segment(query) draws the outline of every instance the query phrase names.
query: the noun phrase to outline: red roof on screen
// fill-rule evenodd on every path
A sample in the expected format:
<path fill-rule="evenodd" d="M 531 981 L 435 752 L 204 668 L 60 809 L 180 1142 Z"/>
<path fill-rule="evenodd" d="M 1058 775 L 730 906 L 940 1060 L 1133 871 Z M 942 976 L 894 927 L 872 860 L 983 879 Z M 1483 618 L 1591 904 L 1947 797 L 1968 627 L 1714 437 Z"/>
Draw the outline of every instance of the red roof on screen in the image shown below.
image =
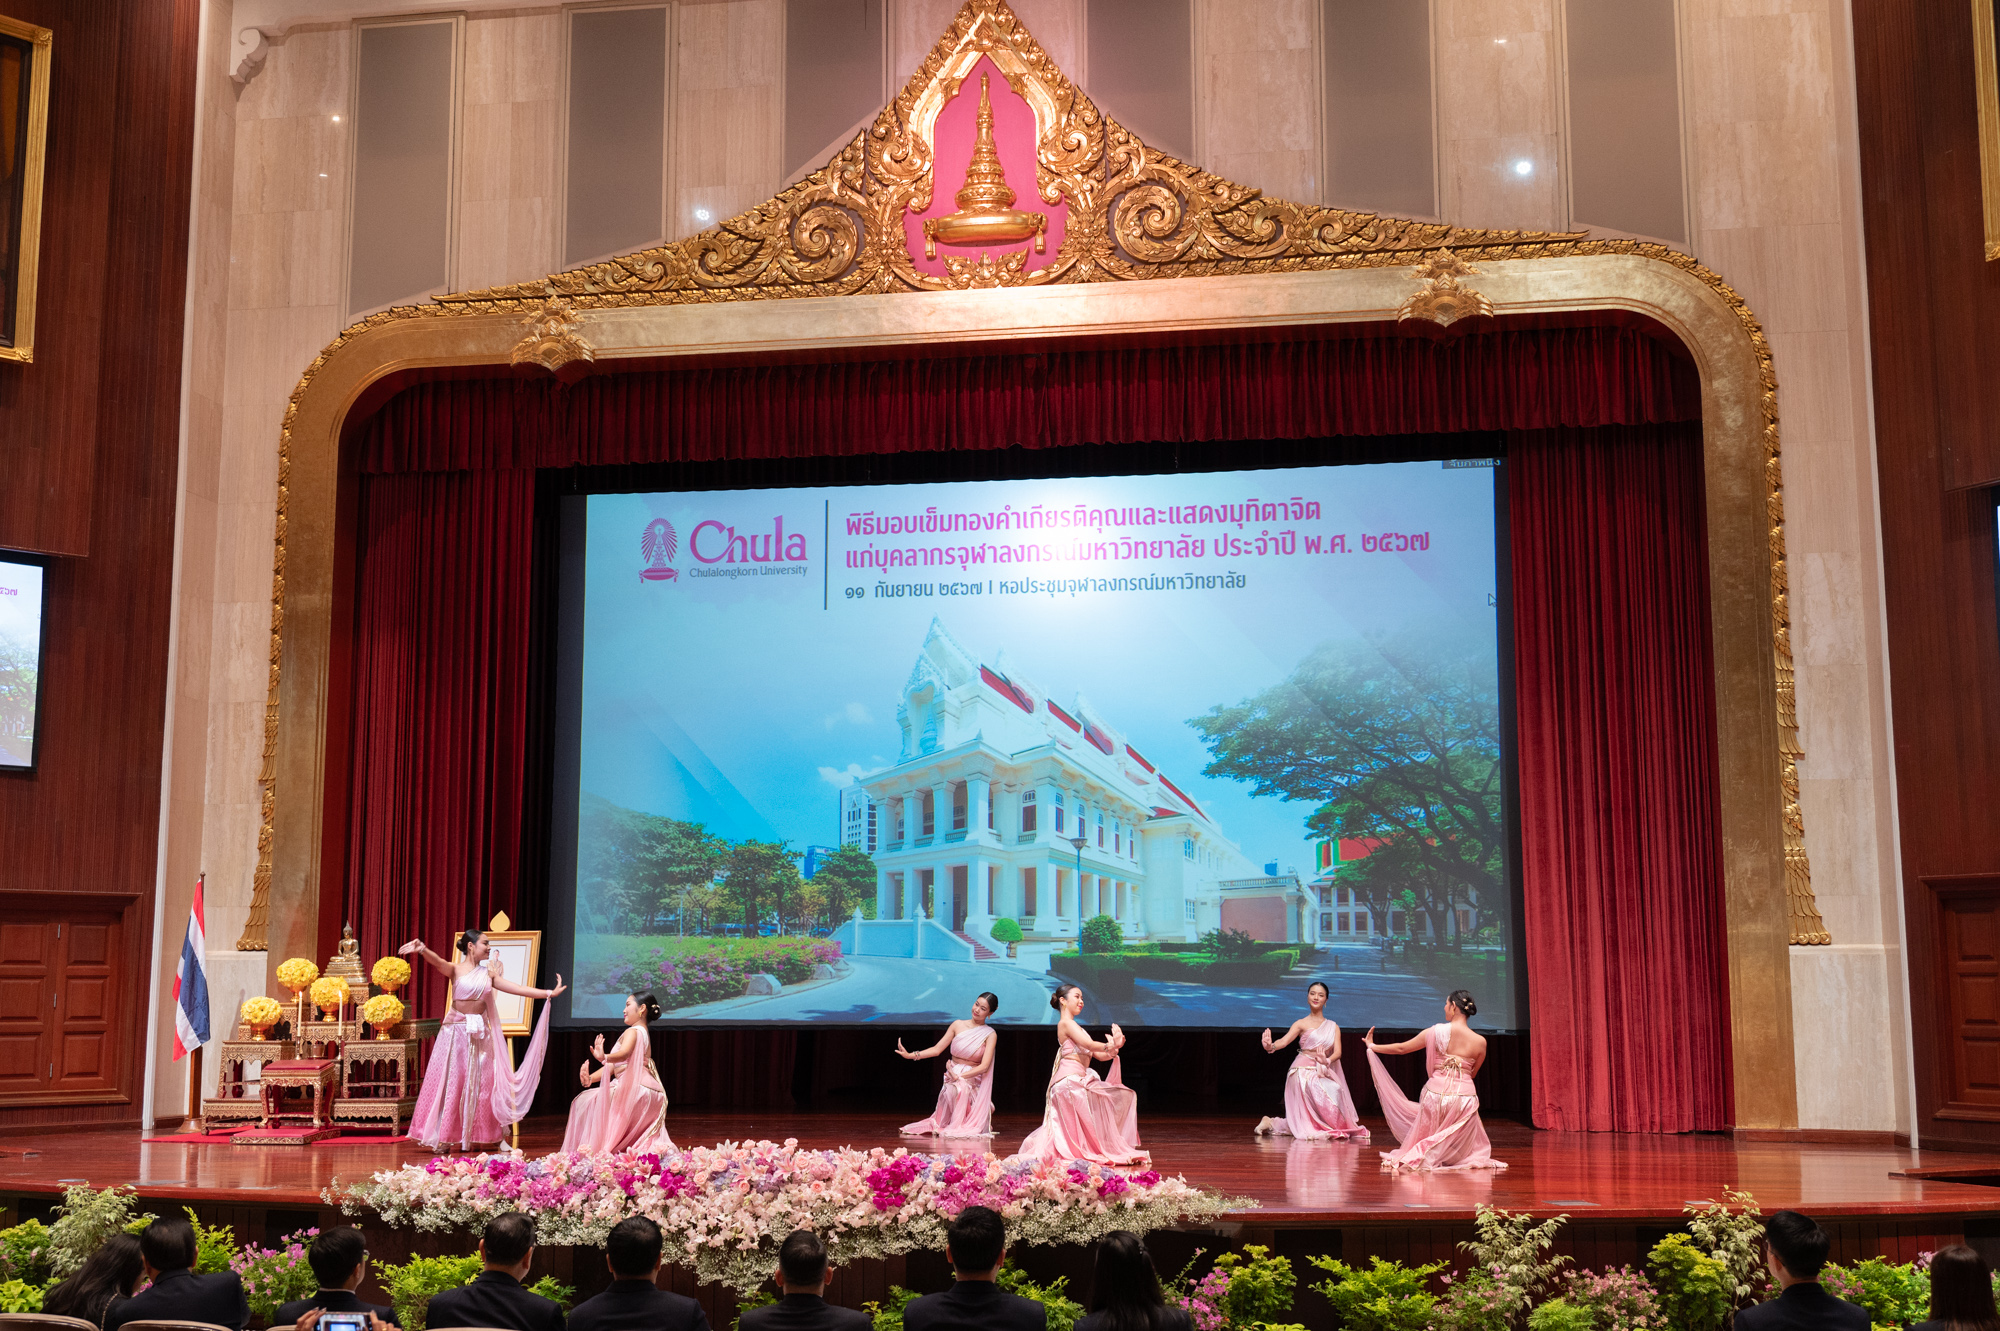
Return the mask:
<path fill-rule="evenodd" d="M 1027 712 L 1033 714 L 1034 704 L 1025 694 L 1010 682 L 982 664 L 980 671 L 983 682 Z"/>

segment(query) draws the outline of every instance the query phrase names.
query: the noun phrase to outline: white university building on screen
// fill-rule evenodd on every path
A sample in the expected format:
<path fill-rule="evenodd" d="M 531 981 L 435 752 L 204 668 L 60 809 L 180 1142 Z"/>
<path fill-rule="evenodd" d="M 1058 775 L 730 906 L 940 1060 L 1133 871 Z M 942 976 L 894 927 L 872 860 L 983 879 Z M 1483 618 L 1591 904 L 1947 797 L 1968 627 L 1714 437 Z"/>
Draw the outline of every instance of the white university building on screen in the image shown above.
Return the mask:
<path fill-rule="evenodd" d="M 877 922 L 931 920 L 980 951 L 1005 951 L 989 932 L 999 918 L 1013 918 L 1028 940 L 1075 939 L 1084 920 L 1103 913 L 1117 920 L 1127 938 L 1190 941 L 1217 927 L 1241 929 L 1264 941 L 1318 943 L 1321 922 L 1319 894 L 1292 873 L 1260 872 L 1198 804 L 1134 747 L 1084 698 L 1059 705 L 1041 686 L 1008 668 L 1004 652 L 991 667 L 980 662 L 933 620 L 896 708 L 902 739 L 898 763 L 842 790 L 840 797 L 841 840 L 871 852 L 878 867 Z M 944 938 L 925 944 L 910 938 L 928 956 Z M 884 933 L 918 933 L 908 924 Z"/>

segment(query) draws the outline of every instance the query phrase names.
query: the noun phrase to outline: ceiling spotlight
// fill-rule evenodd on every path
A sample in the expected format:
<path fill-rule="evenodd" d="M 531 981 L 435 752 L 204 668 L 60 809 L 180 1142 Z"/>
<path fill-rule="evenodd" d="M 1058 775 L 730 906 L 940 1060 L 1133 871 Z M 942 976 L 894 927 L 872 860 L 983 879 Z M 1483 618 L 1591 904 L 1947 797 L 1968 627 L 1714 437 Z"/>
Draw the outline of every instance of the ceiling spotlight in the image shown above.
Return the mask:
<path fill-rule="evenodd" d="M 1507 38 L 1503 36 L 1504 37 L 1498 37 L 1494 39 L 1494 44 L 1499 45 L 1503 45 L 1507 44 Z"/>
<path fill-rule="evenodd" d="M 319 177 L 323 179 L 328 177 L 328 173 L 318 173 Z"/>
<path fill-rule="evenodd" d="M 1525 177 L 1531 175 L 1534 169 L 1532 161 L 1525 159 L 1515 161 L 1512 168 L 1517 176 Z"/>
<path fill-rule="evenodd" d="M 340 123 L 342 118 L 341 116 L 336 114 L 331 116 L 332 123 Z"/>
<path fill-rule="evenodd" d="M 699 208 L 694 211 L 694 216 L 696 220 L 703 223 L 708 223 L 711 219 L 711 214 L 709 210 L 703 208 Z"/>

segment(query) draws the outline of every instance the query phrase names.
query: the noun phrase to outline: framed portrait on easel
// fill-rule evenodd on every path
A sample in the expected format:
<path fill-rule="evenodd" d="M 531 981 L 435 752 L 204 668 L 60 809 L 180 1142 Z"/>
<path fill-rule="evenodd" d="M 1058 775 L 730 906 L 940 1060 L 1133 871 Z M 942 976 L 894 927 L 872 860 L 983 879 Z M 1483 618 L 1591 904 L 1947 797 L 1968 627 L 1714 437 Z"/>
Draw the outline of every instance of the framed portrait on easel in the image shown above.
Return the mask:
<path fill-rule="evenodd" d="M 0 361 L 32 362 L 35 306 L 49 95 L 51 30 L 0 15 Z"/>
<path fill-rule="evenodd" d="M 489 946 L 488 960 L 484 963 L 489 971 L 523 986 L 536 987 L 542 931 L 511 931 L 511 919 L 503 912 L 495 915 L 483 935 Z M 532 1002 L 519 996 L 495 990 L 494 994 L 500 1017 L 502 1034 L 507 1037 L 528 1036 L 532 1031 Z M 460 954 L 455 946 L 452 960 L 457 960 Z"/>

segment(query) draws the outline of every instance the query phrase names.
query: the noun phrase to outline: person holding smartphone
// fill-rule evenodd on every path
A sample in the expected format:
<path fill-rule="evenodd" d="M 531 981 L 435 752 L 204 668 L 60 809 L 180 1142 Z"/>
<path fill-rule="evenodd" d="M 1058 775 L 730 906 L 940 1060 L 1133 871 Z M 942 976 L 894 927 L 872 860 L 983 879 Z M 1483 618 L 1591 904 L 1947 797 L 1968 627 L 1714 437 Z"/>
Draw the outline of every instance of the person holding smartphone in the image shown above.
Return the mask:
<path fill-rule="evenodd" d="M 309 1244 L 307 1258 L 321 1289 L 313 1297 L 281 1304 L 271 1322 L 275 1328 L 298 1323 L 309 1311 L 319 1310 L 323 1313 L 363 1314 L 362 1330 L 369 1328 L 368 1316 L 393 1327 L 397 1322 L 393 1309 L 365 1303 L 355 1293 L 366 1273 L 367 1252 L 361 1231 L 348 1225 L 325 1228 Z M 323 1331 L 333 1331 L 334 1323 L 316 1318 Z"/>

